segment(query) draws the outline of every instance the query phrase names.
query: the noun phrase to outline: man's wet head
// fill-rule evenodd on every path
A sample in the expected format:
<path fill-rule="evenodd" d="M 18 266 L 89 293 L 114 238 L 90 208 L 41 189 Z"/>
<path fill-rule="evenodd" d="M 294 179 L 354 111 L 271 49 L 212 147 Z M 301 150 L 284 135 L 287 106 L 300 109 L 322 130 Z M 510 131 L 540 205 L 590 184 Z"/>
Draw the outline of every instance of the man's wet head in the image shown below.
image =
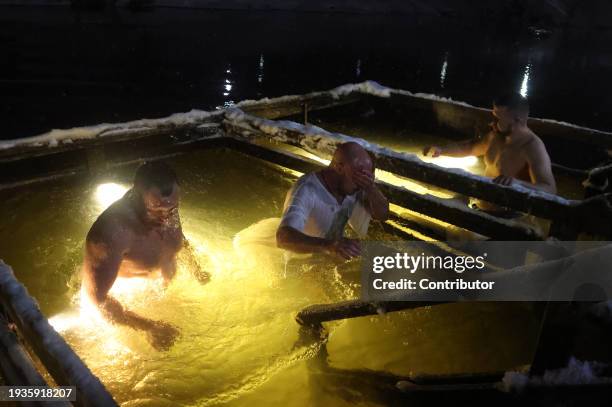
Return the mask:
<path fill-rule="evenodd" d="M 162 161 L 154 161 L 145 163 L 138 168 L 134 180 L 134 189 L 136 193 L 141 199 L 145 217 L 150 221 L 154 223 L 162 223 L 169 219 L 178 208 L 179 198 L 179 188 L 176 174 L 172 168 Z"/>
<path fill-rule="evenodd" d="M 351 195 L 360 189 L 355 177 L 366 176 L 373 179 L 374 173 L 374 166 L 373 161 L 369 154 L 362 146 L 355 142 L 348 142 L 339 145 L 336 150 L 329 166 L 339 175 L 340 180 L 339 184 L 340 192 L 346 195 Z"/>
<path fill-rule="evenodd" d="M 526 125 L 529 113 L 529 104 L 527 99 L 518 93 L 508 93 L 498 96 L 493 103 L 493 115 L 495 119 L 494 124 L 494 130 L 505 135 L 511 133 L 514 126 Z"/>

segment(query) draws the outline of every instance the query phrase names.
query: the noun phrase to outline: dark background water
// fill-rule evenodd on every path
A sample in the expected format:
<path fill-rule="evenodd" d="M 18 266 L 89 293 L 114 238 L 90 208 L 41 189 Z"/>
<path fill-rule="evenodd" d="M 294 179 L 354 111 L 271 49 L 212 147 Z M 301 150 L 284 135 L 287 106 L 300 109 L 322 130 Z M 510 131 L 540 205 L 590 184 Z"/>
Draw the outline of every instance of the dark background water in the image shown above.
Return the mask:
<path fill-rule="evenodd" d="M 0 116 L 2 140 L 30 136 L 52 129 L 161 116 L 192 109 L 209 109 L 240 100 L 329 89 L 345 83 L 373 80 L 389 86 L 447 96 L 488 107 L 494 94 L 502 89 L 523 90 L 531 98 L 533 116 L 556 119 L 612 131 L 612 87 L 609 76 L 612 66 L 612 31 L 601 28 L 556 28 L 540 34 L 526 23 L 500 18 L 473 21 L 434 17 L 276 12 L 215 11 L 159 8 L 147 11 L 112 10 L 83 12 L 64 7 L 0 7 Z"/>

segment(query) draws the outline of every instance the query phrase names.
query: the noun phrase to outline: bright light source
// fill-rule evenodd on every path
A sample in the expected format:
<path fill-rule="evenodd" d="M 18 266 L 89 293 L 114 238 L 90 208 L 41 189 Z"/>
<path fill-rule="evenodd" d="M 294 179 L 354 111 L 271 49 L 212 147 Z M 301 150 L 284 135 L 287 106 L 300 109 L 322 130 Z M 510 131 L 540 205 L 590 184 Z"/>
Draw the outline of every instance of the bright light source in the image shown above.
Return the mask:
<path fill-rule="evenodd" d="M 128 188 L 122 185 L 114 183 L 105 183 L 100 185 L 96 188 L 95 195 L 95 199 L 98 204 L 105 209 L 113 203 L 123 197 L 123 195 L 127 192 Z"/>
<path fill-rule="evenodd" d="M 49 318 L 48 323 L 53 327 L 55 331 L 61 334 L 75 327 L 78 327 L 80 323 L 79 314 L 60 314 L 53 317 Z"/>

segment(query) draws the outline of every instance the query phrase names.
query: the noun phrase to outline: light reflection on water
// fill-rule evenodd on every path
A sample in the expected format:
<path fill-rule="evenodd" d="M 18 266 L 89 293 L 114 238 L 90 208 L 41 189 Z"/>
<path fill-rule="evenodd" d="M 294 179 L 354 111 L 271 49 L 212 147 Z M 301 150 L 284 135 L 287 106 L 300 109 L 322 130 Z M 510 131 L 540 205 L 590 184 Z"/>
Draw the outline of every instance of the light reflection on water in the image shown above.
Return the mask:
<path fill-rule="evenodd" d="M 278 216 L 291 179 L 253 159 L 228 152 L 210 150 L 187 155 L 172 162 L 181 180 L 181 218 L 187 235 L 213 280 L 203 287 L 188 274 L 189 264 L 180 263 L 177 278 L 165 291 L 157 281 L 134 279 L 118 281 L 112 292 L 133 311 L 150 318 L 167 321 L 179 327 L 182 335 L 167 353 L 153 350 L 143 334 L 127 328 L 111 326 L 92 317 L 90 309 L 80 316 L 78 272 L 85 233 L 101 209 L 93 198 L 100 181 L 82 180 L 27 188 L 0 201 L 2 212 L 10 215 L 0 219 L 0 232 L 12 231 L 11 239 L 0 238 L 0 252 L 32 294 L 69 342 L 120 403 L 127 406 L 280 404 L 291 406 L 343 404 L 345 395 L 363 390 L 343 383 L 333 375 L 322 375 L 311 365 L 322 342 L 303 339 L 294 315 L 305 306 L 354 298 L 358 293 L 358 263 L 284 267 L 284 261 L 277 251 L 258 248 L 241 257 L 233 245 L 234 234 L 262 219 Z M 364 318 L 329 325 L 329 363 L 334 367 L 383 369 L 398 374 L 479 371 L 509 368 L 529 361 L 535 324 L 528 309 L 520 305 L 466 304 L 443 308 L 431 308 L 373 318 Z M 103 181 L 129 186 L 134 168 L 124 168 Z M 381 400 L 363 399 L 363 405 L 375 405 Z M 257 253 L 256 262 L 249 253 Z"/>
<path fill-rule="evenodd" d="M 444 90 L 447 73 L 448 65 L 448 52 L 445 52 L 444 56 L 444 60 L 441 68 L 440 75 L 440 88 Z"/>

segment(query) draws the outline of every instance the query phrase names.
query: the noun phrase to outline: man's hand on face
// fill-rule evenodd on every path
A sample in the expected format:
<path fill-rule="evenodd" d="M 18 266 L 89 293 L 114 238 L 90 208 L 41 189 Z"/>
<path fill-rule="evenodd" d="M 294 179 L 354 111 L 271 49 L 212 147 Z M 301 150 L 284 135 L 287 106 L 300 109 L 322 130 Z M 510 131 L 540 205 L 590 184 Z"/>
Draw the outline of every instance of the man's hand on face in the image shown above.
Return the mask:
<path fill-rule="evenodd" d="M 343 238 L 335 242 L 330 243 L 329 252 L 338 256 L 346 260 L 357 257 L 361 254 L 361 246 L 359 240 L 353 239 Z"/>
<path fill-rule="evenodd" d="M 442 150 L 440 147 L 434 146 L 426 146 L 423 150 L 423 156 L 428 157 L 436 158 L 440 156 L 442 154 Z"/>
<path fill-rule="evenodd" d="M 362 190 L 367 191 L 374 187 L 374 178 L 373 174 L 367 171 L 359 170 L 353 173 L 353 180 L 358 187 Z"/>
<path fill-rule="evenodd" d="M 509 176 L 501 175 L 493 179 L 493 182 L 497 184 L 506 186 L 510 186 L 514 184 L 514 178 Z"/>

